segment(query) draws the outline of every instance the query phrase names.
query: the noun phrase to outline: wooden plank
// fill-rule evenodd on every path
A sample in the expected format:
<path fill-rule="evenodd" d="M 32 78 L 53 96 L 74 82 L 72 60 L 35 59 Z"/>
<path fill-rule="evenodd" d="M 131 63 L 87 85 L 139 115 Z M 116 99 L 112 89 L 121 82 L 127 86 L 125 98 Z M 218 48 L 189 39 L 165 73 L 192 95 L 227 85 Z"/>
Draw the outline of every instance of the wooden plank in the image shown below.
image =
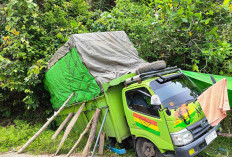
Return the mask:
<path fill-rule="evenodd" d="M 18 153 L 22 153 L 37 137 L 42 133 L 55 118 L 64 108 L 66 104 L 67 104 L 74 94 L 73 92 L 69 97 L 60 108 L 57 112 L 54 112 L 54 115 L 50 118 L 48 120 L 36 134 L 18 151 Z"/>
<path fill-rule="evenodd" d="M 104 147 L 105 133 L 104 131 L 103 131 L 100 136 L 99 149 L 99 155 L 103 155 Z"/>
<path fill-rule="evenodd" d="M 63 129 L 64 128 L 66 124 L 70 119 L 73 115 L 73 113 L 70 113 L 62 123 L 56 131 L 54 135 L 53 135 L 51 139 L 55 139 Z"/>

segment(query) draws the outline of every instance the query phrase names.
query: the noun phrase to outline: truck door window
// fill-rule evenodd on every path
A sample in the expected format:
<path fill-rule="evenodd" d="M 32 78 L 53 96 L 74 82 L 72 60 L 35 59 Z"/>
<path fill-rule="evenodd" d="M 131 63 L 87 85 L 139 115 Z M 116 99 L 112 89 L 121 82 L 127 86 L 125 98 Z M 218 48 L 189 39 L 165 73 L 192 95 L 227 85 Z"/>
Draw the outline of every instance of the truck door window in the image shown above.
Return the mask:
<path fill-rule="evenodd" d="M 126 92 L 126 98 L 128 106 L 131 109 L 138 112 L 151 116 L 159 117 L 159 113 L 158 110 L 154 109 L 150 104 L 150 95 L 149 91 L 145 88 L 144 87 L 142 88 L 134 89 Z"/>

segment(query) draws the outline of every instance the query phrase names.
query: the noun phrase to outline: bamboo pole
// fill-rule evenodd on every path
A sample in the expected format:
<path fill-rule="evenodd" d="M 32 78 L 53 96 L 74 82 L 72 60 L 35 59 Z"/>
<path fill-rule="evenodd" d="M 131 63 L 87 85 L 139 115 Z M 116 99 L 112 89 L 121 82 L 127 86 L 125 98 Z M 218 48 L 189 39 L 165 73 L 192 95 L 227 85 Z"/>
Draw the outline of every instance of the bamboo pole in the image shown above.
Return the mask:
<path fill-rule="evenodd" d="M 56 131 L 54 135 L 53 135 L 51 139 L 55 139 L 63 129 L 67 123 L 73 115 L 73 113 L 69 113 L 69 114 L 59 127 Z"/>
<path fill-rule="evenodd" d="M 86 103 L 83 103 L 76 114 L 74 116 L 69 124 L 66 129 L 62 139 L 56 152 L 55 155 L 57 155 L 62 146 L 65 141 L 67 137 L 74 125 L 80 115 L 83 108 L 85 104 Z"/>
<path fill-rule="evenodd" d="M 67 104 L 74 94 L 73 92 L 69 97 L 60 108 L 57 112 L 54 112 L 54 115 L 50 118 L 48 120 L 36 134 L 18 151 L 18 153 L 22 153 L 37 137 L 43 132 L 54 119 L 64 108 L 66 104 Z"/>
<path fill-rule="evenodd" d="M 96 113 L 93 118 L 93 123 L 92 125 L 90 134 L 88 140 L 84 149 L 82 153 L 82 157 L 87 157 L 91 147 L 92 143 L 94 139 L 97 127 L 99 115 L 100 115 L 100 111 L 101 111 L 100 109 L 96 109 Z"/>
<path fill-rule="evenodd" d="M 80 142 L 84 135 L 86 134 L 90 127 L 93 120 L 93 118 L 96 113 L 96 110 L 95 112 L 91 119 L 87 125 L 85 129 L 81 134 L 79 138 L 72 148 L 71 149 L 66 156 L 67 157 L 69 157 Z"/>

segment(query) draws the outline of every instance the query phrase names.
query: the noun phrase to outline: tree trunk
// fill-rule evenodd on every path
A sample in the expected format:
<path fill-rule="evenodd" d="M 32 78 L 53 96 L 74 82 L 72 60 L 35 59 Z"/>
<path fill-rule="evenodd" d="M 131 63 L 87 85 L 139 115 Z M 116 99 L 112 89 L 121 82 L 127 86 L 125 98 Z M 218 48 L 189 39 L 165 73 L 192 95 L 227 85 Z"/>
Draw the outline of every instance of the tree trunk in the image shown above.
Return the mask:
<path fill-rule="evenodd" d="M 92 143 L 94 139 L 97 127 L 99 117 L 101 109 L 100 111 L 100 109 L 96 109 L 96 113 L 93 118 L 93 123 L 92 125 L 90 134 L 88 140 L 84 149 L 82 153 L 82 155 L 83 157 L 87 157 L 89 153 Z"/>
<path fill-rule="evenodd" d="M 73 127 L 79 116 L 80 115 L 85 103 L 83 103 L 76 114 L 74 116 L 69 124 L 66 129 L 62 139 L 56 152 L 55 155 L 57 155 L 57 154 L 61 148 L 68 135 Z"/>
<path fill-rule="evenodd" d="M 65 126 L 70 119 L 73 115 L 73 113 L 70 113 L 62 123 L 59 127 L 55 133 L 52 137 L 51 139 L 55 139 L 59 134 Z"/>
<path fill-rule="evenodd" d="M 50 118 L 48 120 L 36 134 L 18 151 L 18 153 L 22 153 L 37 137 L 41 134 L 54 119 L 63 109 L 65 106 L 67 104 L 74 94 L 73 92 L 69 97 L 64 103 L 61 107 L 57 112 L 54 112 L 54 115 Z"/>

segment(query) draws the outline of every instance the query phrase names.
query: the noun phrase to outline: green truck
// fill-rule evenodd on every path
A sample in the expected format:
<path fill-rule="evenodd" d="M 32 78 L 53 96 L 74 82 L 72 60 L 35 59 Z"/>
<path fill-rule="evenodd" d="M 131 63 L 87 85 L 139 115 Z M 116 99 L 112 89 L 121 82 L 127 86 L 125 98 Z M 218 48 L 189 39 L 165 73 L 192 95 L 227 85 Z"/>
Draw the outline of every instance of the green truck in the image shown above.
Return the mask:
<path fill-rule="evenodd" d="M 101 109 L 100 121 L 102 120 L 107 109 L 109 109 L 104 125 L 103 129 L 107 137 L 111 137 L 116 139 L 120 143 L 129 137 L 133 139 L 133 144 L 137 157 L 144 157 L 173 156 L 182 157 L 195 156 L 209 145 L 217 136 L 217 132 L 221 130 L 220 125 L 213 127 L 209 124 L 196 98 L 203 92 L 187 77 L 183 74 L 182 70 L 176 67 L 167 67 L 163 61 L 154 62 L 149 64 L 142 60 L 133 52 L 135 50 L 124 32 L 120 31 L 115 32 L 91 33 L 72 36 L 68 42 L 58 50 L 49 63 L 45 79 L 45 86 L 51 95 L 51 101 L 55 109 L 59 108 L 61 104 L 65 101 L 70 93 L 74 92 L 75 96 L 70 101 L 68 106 L 61 112 L 57 122 L 61 123 L 66 116 L 71 112 L 77 112 L 81 104 L 85 101 L 85 106 L 82 113 L 75 125 L 76 130 L 83 130 L 97 107 Z M 110 60 L 105 65 L 97 66 L 106 60 Z M 113 53 L 116 48 L 116 55 L 120 50 L 120 56 L 118 57 Z M 123 67 L 124 73 L 118 72 L 116 66 L 120 71 Z M 123 53 L 130 58 L 123 58 L 122 53 Z M 100 56 L 95 50 L 99 50 Z M 111 71 L 105 75 L 105 74 L 107 70 Z M 88 57 L 95 56 L 91 59 Z M 86 55 L 87 51 L 90 54 Z M 125 50 L 122 50 L 124 46 Z M 130 71 L 125 70 L 126 68 Z"/>

